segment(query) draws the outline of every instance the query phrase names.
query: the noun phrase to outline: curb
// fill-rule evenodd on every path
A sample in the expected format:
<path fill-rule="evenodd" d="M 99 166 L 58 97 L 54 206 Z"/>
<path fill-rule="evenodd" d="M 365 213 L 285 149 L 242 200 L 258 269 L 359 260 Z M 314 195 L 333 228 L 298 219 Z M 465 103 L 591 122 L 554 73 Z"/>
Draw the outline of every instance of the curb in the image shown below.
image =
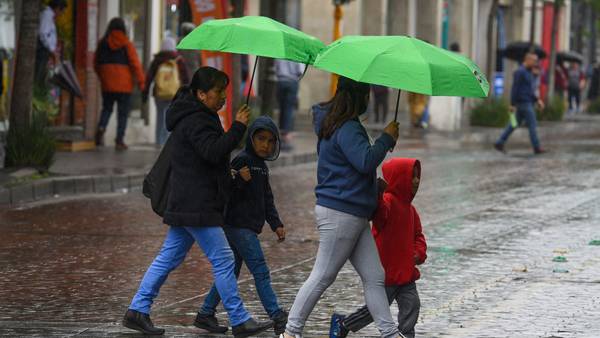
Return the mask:
<path fill-rule="evenodd" d="M 127 175 L 96 175 L 74 176 L 66 176 L 42 179 L 35 181 L 9 187 L 0 186 L 0 206 L 13 206 L 26 203 L 45 200 L 67 196 L 72 196 L 86 194 L 97 194 L 117 192 L 121 192 L 125 193 L 135 189 L 141 189 L 145 175 L 145 173 L 136 173 Z M 316 152 L 308 152 L 291 155 L 283 155 L 276 161 L 269 165 L 270 168 L 276 168 L 301 164 L 308 163 L 316 161 L 317 156 Z"/>

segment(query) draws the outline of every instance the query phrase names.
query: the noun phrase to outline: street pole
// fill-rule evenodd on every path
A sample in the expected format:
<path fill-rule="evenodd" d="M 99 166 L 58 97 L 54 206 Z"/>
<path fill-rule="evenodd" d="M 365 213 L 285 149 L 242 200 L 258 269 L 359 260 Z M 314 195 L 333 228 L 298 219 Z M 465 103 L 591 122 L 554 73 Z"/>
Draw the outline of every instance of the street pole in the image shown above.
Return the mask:
<path fill-rule="evenodd" d="M 337 40 L 342 36 L 341 31 L 341 27 L 343 16 L 343 12 L 341 4 L 335 4 L 334 15 L 333 41 Z M 338 77 L 336 74 L 332 74 L 331 76 L 330 93 L 332 97 L 335 94 L 337 86 Z"/>

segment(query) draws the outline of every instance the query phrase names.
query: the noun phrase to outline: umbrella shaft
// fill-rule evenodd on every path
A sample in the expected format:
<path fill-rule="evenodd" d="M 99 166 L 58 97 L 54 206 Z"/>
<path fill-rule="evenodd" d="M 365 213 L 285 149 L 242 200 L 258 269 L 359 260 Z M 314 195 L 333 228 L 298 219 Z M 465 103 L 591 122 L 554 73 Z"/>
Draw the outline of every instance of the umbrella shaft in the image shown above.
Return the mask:
<path fill-rule="evenodd" d="M 256 70 L 259 60 L 259 56 L 256 56 L 255 63 L 253 67 L 253 70 L 250 83 L 248 90 L 246 101 L 246 105 L 250 104 L 249 103 L 249 100 L 251 93 L 253 82 L 255 75 Z"/>
<path fill-rule="evenodd" d="M 397 102 L 396 100 L 395 114 L 394 121 L 397 122 L 398 113 L 400 97 L 401 93 L 401 91 L 402 90 L 398 89 Z"/>

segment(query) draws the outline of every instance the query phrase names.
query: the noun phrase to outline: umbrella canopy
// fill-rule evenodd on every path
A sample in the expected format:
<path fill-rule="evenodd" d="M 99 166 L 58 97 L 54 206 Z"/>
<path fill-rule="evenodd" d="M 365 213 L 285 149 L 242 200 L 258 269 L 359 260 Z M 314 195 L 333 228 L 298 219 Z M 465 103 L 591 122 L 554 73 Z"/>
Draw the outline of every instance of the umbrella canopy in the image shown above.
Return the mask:
<path fill-rule="evenodd" d="M 70 93 L 80 98 L 83 98 L 81 87 L 77 78 L 74 70 L 72 65 L 70 61 L 62 61 L 55 71 L 53 75 L 50 79 L 50 83 L 51 82 Z"/>
<path fill-rule="evenodd" d="M 191 49 L 217 51 L 252 55 L 282 59 L 309 64 L 313 63 L 318 53 L 325 45 L 318 39 L 270 18 L 259 16 L 247 16 L 238 18 L 211 20 L 201 25 L 195 29 L 182 40 L 176 48 L 181 49 Z"/>
<path fill-rule="evenodd" d="M 518 42 L 513 42 L 507 45 L 503 50 L 503 56 L 509 59 L 520 62 L 523 60 L 526 54 L 529 50 L 531 45 L 529 42 L 521 41 L 516 41 Z M 534 53 L 537 54 L 539 59 L 544 59 L 547 55 L 543 48 L 539 45 L 533 43 Z"/>
<path fill-rule="evenodd" d="M 459 54 L 442 49 L 415 38 L 403 36 L 346 36 L 332 43 L 319 54 L 314 64 L 315 67 L 350 78 L 357 81 L 381 85 L 422 94 L 438 96 L 487 97 L 489 90 L 489 84 L 477 65 L 467 58 Z"/>
<path fill-rule="evenodd" d="M 556 57 L 558 62 L 562 62 L 564 61 L 569 62 L 573 62 L 581 64 L 583 63 L 583 57 L 580 53 L 573 51 L 562 51 L 557 53 Z"/>

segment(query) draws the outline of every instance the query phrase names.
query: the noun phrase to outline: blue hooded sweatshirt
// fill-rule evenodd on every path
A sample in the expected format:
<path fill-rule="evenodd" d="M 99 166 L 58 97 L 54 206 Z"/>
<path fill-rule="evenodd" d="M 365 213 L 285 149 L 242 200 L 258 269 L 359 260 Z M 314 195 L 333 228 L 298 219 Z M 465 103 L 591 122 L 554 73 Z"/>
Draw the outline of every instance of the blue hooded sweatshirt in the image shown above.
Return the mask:
<path fill-rule="evenodd" d="M 370 218 L 376 210 L 377 202 L 376 170 L 385 158 L 388 151 L 394 147 L 396 141 L 389 135 L 384 133 L 371 145 L 368 134 L 360 121 L 356 118 L 348 121 L 335 131 L 329 139 L 319 139 L 317 146 L 317 151 L 319 155 L 317 173 L 318 183 L 315 190 L 318 205 L 360 217 Z M 318 136 L 324 118 L 329 111 L 329 107 L 322 104 L 312 106 L 314 129 Z"/>
<path fill-rule="evenodd" d="M 272 192 L 269 181 L 269 171 L 264 160 L 272 161 L 278 158 L 280 150 L 280 138 L 278 128 L 270 117 L 260 116 L 251 125 L 248 130 L 245 149 L 232 160 L 231 167 L 236 171 L 246 166 L 250 169 L 251 180 L 246 183 L 238 174 L 234 174 L 234 179 L 232 191 L 226 211 L 225 218 L 225 224 L 229 227 L 246 228 L 260 234 L 266 220 L 274 232 L 279 227 L 283 226 L 275 206 Z M 255 133 L 260 130 L 268 130 L 275 136 L 276 142 L 273 153 L 267 158 L 261 158 L 255 153 L 252 139 Z"/>

